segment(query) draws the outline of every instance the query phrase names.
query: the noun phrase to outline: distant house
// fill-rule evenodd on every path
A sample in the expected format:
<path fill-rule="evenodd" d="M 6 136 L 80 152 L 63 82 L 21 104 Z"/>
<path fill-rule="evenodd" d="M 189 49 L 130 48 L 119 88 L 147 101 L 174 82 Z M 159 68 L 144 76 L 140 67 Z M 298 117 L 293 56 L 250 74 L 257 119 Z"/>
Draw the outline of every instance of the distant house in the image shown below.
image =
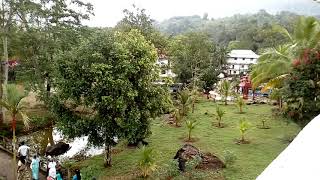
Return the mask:
<path fill-rule="evenodd" d="M 176 77 L 176 74 L 173 73 L 171 67 L 171 65 L 168 59 L 165 55 L 160 55 L 158 59 L 157 63 L 160 67 L 161 71 L 160 72 L 160 77 L 163 78 L 172 78 Z"/>
<path fill-rule="evenodd" d="M 229 76 L 241 75 L 245 75 L 248 73 L 250 65 L 258 63 L 257 62 L 258 57 L 259 59 L 259 55 L 258 55 L 251 50 L 232 50 L 228 55 L 227 63 L 226 74 Z"/>

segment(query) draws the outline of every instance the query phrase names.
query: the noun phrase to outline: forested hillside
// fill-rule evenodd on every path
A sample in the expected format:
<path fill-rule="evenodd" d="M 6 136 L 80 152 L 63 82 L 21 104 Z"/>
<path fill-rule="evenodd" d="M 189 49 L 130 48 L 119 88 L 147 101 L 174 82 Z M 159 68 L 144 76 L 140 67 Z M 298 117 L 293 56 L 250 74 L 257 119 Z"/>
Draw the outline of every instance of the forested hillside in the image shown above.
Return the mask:
<path fill-rule="evenodd" d="M 160 23 L 155 24 L 161 31 L 170 36 L 174 36 L 180 34 L 192 31 L 204 31 L 211 37 L 213 41 L 221 45 L 230 47 L 231 49 L 236 48 L 240 48 L 251 49 L 257 52 L 262 49 L 267 47 L 271 47 L 286 41 L 285 37 L 280 34 L 276 29 L 276 25 L 281 25 L 291 32 L 296 21 L 299 15 L 294 13 L 284 11 L 275 15 L 269 14 L 264 9 L 255 14 L 244 14 L 242 15 L 238 14 L 231 17 L 228 17 L 216 19 L 209 19 L 208 14 L 204 14 L 203 17 L 197 16 L 189 16 L 173 17 Z"/>

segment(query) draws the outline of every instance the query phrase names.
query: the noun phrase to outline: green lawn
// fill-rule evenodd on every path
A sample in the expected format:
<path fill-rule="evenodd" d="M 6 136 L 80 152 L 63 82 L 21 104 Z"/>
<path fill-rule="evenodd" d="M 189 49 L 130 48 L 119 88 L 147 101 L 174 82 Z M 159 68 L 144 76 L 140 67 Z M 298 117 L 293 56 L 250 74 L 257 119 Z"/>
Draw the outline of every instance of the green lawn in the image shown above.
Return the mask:
<path fill-rule="evenodd" d="M 255 179 L 266 167 L 288 144 L 284 141 L 285 137 L 292 137 L 299 131 L 299 127 L 293 123 L 288 124 L 286 120 L 278 117 L 273 117 L 271 111 L 272 106 L 266 105 L 251 105 L 244 108 L 245 114 L 239 114 L 236 106 L 231 104 L 226 106 L 222 105 L 220 106 L 227 112 L 223 118 L 223 123 L 227 126 L 224 128 L 218 128 L 211 125 L 215 118 L 212 113 L 215 113 L 215 103 L 202 99 L 196 106 L 195 113 L 189 113 L 187 119 L 192 120 L 196 120 L 200 123 L 194 130 L 192 136 L 197 138 L 199 141 L 192 143 L 203 151 L 214 153 L 222 157 L 224 149 L 231 151 L 238 157 L 234 165 L 223 170 L 223 179 L 238 180 L 248 180 Z M 156 155 L 158 167 L 161 167 L 174 157 L 176 152 L 184 143 L 183 138 L 187 136 L 187 130 L 184 123 L 179 129 L 166 124 L 163 120 L 158 119 L 153 121 L 151 129 L 153 134 L 148 139 L 149 145 L 155 149 L 158 155 Z M 99 168 L 91 172 L 100 171 L 99 175 L 105 179 L 111 179 L 115 177 L 122 179 L 133 177 L 137 170 L 137 162 L 139 158 L 139 150 L 135 149 L 130 149 L 122 147 L 115 147 L 124 150 L 117 154 L 113 155 L 113 167 L 105 169 Z M 238 126 L 240 118 L 246 118 L 251 124 L 251 128 L 246 135 L 247 139 L 252 143 L 248 144 L 237 145 L 233 142 L 240 137 Z M 77 164 L 81 167 L 90 168 L 92 166 L 99 167 L 103 165 L 103 160 L 102 156 L 97 156 Z M 262 118 L 267 119 L 267 124 L 272 129 L 261 129 L 257 128 L 261 123 Z M 208 112 L 207 116 L 204 112 Z"/>

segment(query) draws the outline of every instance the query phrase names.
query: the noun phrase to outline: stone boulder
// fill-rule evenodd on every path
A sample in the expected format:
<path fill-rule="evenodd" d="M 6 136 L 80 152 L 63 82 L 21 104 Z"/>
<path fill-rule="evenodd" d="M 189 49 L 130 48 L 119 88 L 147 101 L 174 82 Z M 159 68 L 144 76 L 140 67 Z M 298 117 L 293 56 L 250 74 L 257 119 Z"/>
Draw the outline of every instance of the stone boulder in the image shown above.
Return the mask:
<path fill-rule="evenodd" d="M 225 164 L 216 156 L 210 153 L 202 153 L 199 149 L 194 146 L 190 144 L 185 144 L 183 147 L 178 150 L 174 158 L 174 159 L 178 159 L 179 165 L 179 170 L 184 172 L 185 170 L 185 163 L 197 157 L 200 157 L 201 159 L 200 163 L 196 166 L 196 168 L 206 170 L 217 170 L 225 167 Z"/>
<path fill-rule="evenodd" d="M 71 148 L 69 144 L 62 142 L 60 142 L 52 146 L 48 146 L 46 149 L 46 153 L 47 157 L 48 155 L 53 156 L 58 156 L 65 153 L 66 152 Z"/>

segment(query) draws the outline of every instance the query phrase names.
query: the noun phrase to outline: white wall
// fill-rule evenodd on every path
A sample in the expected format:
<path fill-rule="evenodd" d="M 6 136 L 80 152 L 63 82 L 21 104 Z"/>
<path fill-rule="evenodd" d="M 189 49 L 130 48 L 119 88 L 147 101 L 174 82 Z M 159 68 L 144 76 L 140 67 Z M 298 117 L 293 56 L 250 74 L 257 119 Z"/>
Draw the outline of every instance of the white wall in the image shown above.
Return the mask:
<path fill-rule="evenodd" d="M 320 180 L 320 142 L 319 138 L 320 136 L 320 115 L 318 115 L 306 126 L 302 130 L 298 135 L 280 155 L 276 159 L 272 161 L 270 165 L 258 176 L 257 180 Z"/>

